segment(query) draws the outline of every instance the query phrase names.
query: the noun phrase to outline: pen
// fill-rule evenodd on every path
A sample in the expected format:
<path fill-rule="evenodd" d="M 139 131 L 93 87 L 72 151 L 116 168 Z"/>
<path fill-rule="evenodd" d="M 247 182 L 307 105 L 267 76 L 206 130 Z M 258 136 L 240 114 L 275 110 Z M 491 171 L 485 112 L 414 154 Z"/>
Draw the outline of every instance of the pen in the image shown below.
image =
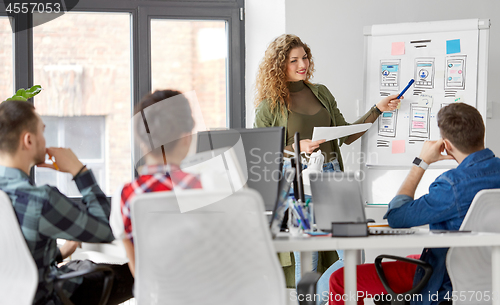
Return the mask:
<path fill-rule="evenodd" d="M 304 215 L 304 214 L 300 205 L 294 205 L 294 210 L 297 212 L 300 217 L 300 218 L 302 221 L 303 226 L 305 230 L 309 230 L 310 228 L 310 227 L 309 223 L 307 219 Z"/>
<path fill-rule="evenodd" d="M 48 152 L 49 160 L 51 160 L 56 170 L 59 170 L 59 168 L 56 162 L 55 163 L 55 159 L 53 160 L 52 158 L 54 157 L 49 153 Z"/>
<path fill-rule="evenodd" d="M 397 99 L 400 99 L 409 88 L 414 82 L 414 79 L 411 79 L 408 84 L 402 91 L 398 96 Z"/>
<path fill-rule="evenodd" d="M 294 207 L 294 206 L 291 207 L 292 215 L 293 213 L 295 217 L 295 221 L 296 220 L 299 227 L 302 227 L 303 231 L 304 230 L 306 229 L 304 224 L 301 221 L 300 215 L 299 215 L 297 211 Z"/>

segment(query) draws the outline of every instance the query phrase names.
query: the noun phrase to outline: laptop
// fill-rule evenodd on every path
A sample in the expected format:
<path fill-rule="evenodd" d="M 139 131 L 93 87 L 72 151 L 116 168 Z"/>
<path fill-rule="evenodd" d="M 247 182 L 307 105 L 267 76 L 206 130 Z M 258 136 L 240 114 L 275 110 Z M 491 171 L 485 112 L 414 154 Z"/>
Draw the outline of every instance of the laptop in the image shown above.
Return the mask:
<path fill-rule="evenodd" d="M 328 232 L 332 232 L 332 223 L 351 223 L 356 225 L 360 225 L 361 230 L 368 230 L 368 234 L 375 235 L 388 235 L 411 234 L 415 233 L 415 229 L 372 228 L 367 228 L 367 223 L 364 206 L 361 194 L 360 176 L 359 172 L 331 172 L 327 173 L 311 173 L 309 177 L 311 182 L 312 199 L 316 225 L 321 231 Z"/>
<path fill-rule="evenodd" d="M 270 225 L 271 234 L 274 239 L 281 230 L 282 225 L 285 215 L 285 211 L 288 209 L 287 202 L 289 195 L 291 184 L 293 181 L 295 173 L 295 169 L 291 168 L 286 170 L 282 176 L 279 184 L 278 191 L 278 195 L 272 215 Z"/>

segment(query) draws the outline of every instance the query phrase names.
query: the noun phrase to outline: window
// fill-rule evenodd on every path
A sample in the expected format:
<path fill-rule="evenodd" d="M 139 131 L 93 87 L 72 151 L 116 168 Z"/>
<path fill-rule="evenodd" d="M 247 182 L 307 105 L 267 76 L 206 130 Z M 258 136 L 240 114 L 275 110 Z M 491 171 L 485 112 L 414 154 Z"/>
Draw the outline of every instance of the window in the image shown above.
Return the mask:
<path fill-rule="evenodd" d="M 71 148 L 82 163 L 92 170 L 98 183 L 104 191 L 108 183 L 106 178 L 105 155 L 105 116 L 79 116 L 73 117 L 41 116 L 45 126 L 46 147 L 64 147 Z M 72 177 L 70 174 L 58 172 L 49 169 L 41 168 L 36 168 L 35 177 L 37 184 L 48 184 L 57 186 L 60 191 L 69 196 L 81 196 L 76 186 L 72 181 Z"/>
<path fill-rule="evenodd" d="M 2 67 L 0 70 L 0 101 L 3 101 L 13 95 L 14 91 L 13 80 L 14 82 L 13 65 L 13 38 L 11 26 L 8 17 L 0 16 L 0 67 Z"/>
<path fill-rule="evenodd" d="M 131 121 L 133 109 L 144 95 L 154 89 L 172 88 L 187 92 L 195 90 L 206 127 L 244 127 L 244 41 L 243 0 L 170 1 L 114 0 L 88 0 L 78 2 L 73 10 L 42 24 L 43 15 L 24 14 L 16 17 L 16 25 L 23 29 L 33 17 L 33 24 L 41 24 L 32 29 L 12 34 L 8 18 L 0 16 L 0 59 L 2 78 L 8 80 L 10 84 L 0 82 L 0 94 L 10 96 L 16 88 L 26 88 L 39 83 L 44 90 L 34 98 L 34 105 L 47 124 L 46 137 L 49 145 L 69 145 L 96 173 L 97 178 L 106 194 L 110 195 L 120 186 L 134 178 L 133 157 L 137 150 L 133 142 Z M 37 184 L 48 183 L 59 186 L 67 195 L 76 194 L 65 175 L 37 170 L 34 177 Z M 86 158 L 90 151 L 78 151 L 89 147 L 99 147 L 98 154 Z M 172 60 L 176 55 L 182 55 L 184 62 Z M 178 54 L 182 45 L 186 46 L 186 52 Z M 75 143 L 86 143 L 83 148 Z M 180 37 L 181 32 L 191 34 Z M 84 129 L 89 129 L 90 137 Z"/>
<path fill-rule="evenodd" d="M 100 186 L 106 194 L 112 194 L 118 187 L 132 179 L 130 120 L 132 110 L 130 64 L 131 45 L 130 38 L 130 15 L 126 13 L 75 13 L 71 12 L 33 29 L 34 61 L 34 83 L 42 85 L 43 91 L 35 98 L 35 107 L 43 118 L 47 129 L 45 135 L 48 145 L 71 148 L 84 164 L 92 168 Z M 58 186 L 64 194 L 78 196 L 79 192 L 73 183 L 66 183 L 73 178 L 65 174 L 54 175 L 58 178 L 43 182 Z M 51 175 L 38 170 L 34 180 L 38 183 Z"/>
<path fill-rule="evenodd" d="M 227 41 L 226 24 L 225 20 L 209 21 L 155 19 L 151 20 L 151 43 L 152 89 L 176 89 L 182 92 L 195 91 L 203 118 L 205 126 L 211 128 L 229 127 L 226 114 L 227 94 Z"/>

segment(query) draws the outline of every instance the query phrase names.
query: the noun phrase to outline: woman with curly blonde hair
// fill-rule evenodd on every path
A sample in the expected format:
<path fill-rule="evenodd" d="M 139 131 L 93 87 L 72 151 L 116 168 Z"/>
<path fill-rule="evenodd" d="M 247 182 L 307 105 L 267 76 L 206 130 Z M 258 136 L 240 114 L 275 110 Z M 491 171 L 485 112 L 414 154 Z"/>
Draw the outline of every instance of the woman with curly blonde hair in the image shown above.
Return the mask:
<path fill-rule="evenodd" d="M 362 136 L 364 132 L 327 142 L 323 140 L 311 141 L 314 127 L 324 127 L 348 125 L 338 107 L 335 99 L 325 85 L 310 83 L 314 70 L 314 64 L 310 48 L 295 35 L 285 34 L 276 38 L 268 47 L 259 67 L 256 84 L 256 108 L 255 127 L 269 127 L 280 126 L 285 128 L 285 150 L 293 151 L 294 133 L 300 132 L 300 151 L 310 154 L 319 149 L 324 157 L 323 171 L 343 171 L 343 165 L 339 147 L 344 143 L 349 144 Z M 317 303 L 325 304 L 327 300 L 329 278 L 332 273 L 343 266 L 343 251 L 313 253 L 313 269 L 323 274 L 317 284 L 317 293 L 323 298 Z M 363 116 L 353 123 L 373 123 L 382 112 L 396 109 L 399 103 L 396 94 L 384 98 L 374 106 Z M 300 258 L 298 252 L 293 255 L 282 253 L 280 257 L 287 282 L 287 287 L 293 287 L 300 276 Z M 291 166 L 289 160 L 285 159 L 284 168 Z"/>
<path fill-rule="evenodd" d="M 281 35 L 270 44 L 259 67 L 258 75 L 256 85 L 257 90 L 256 103 L 256 107 L 265 100 L 269 100 L 271 110 L 274 111 L 279 104 L 285 105 L 289 98 L 289 94 L 288 83 L 286 74 L 287 58 L 291 50 L 298 47 L 303 47 L 305 53 L 309 62 L 309 68 L 306 72 L 304 82 L 308 83 L 314 72 L 314 64 L 310 49 L 307 45 L 301 42 L 300 38 L 294 35 Z"/>
<path fill-rule="evenodd" d="M 286 134 L 285 141 L 285 149 L 292 152 L 295 132 L 300 132 L 300 144 L 301 152 L 311 153 L 319 148 L 324 156 L 324 170 L 344 170 L 339 148 L 343 143 L 350 144 L 364 134 L 360 133 L 328 142 L 323 140 L 311 141 L 313 128 L 348 125 L 337 106 L 336 100 L 325 85 L 310 83 L 314 70 L 314 64 L 310 48 L 295 35 L 283 34 L 275 39 L 268 47 L 259 67 L 256 84 L 256 108 L 255 127 L 267 127 L 280 126 L 285 127 Z M 370 109 L 366 114 L 352 124 L 373 123 L 382 112 L 396 109 L 399 103 L 396 94 L 384 98 Z"/>

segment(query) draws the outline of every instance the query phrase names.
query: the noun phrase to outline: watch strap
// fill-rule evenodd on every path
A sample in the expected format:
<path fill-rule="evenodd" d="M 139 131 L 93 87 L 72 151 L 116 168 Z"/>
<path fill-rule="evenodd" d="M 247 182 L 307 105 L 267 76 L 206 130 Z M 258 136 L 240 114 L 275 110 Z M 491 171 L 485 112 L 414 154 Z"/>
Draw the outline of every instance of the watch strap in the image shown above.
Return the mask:
<path fill-rule="evenodd" d="M 429 165 L 424 161 L 421 158 L 417 157 L 413 160 L 413 162 L 412 163 L 417 166 L 425 170 L 427 169 Z"/>

